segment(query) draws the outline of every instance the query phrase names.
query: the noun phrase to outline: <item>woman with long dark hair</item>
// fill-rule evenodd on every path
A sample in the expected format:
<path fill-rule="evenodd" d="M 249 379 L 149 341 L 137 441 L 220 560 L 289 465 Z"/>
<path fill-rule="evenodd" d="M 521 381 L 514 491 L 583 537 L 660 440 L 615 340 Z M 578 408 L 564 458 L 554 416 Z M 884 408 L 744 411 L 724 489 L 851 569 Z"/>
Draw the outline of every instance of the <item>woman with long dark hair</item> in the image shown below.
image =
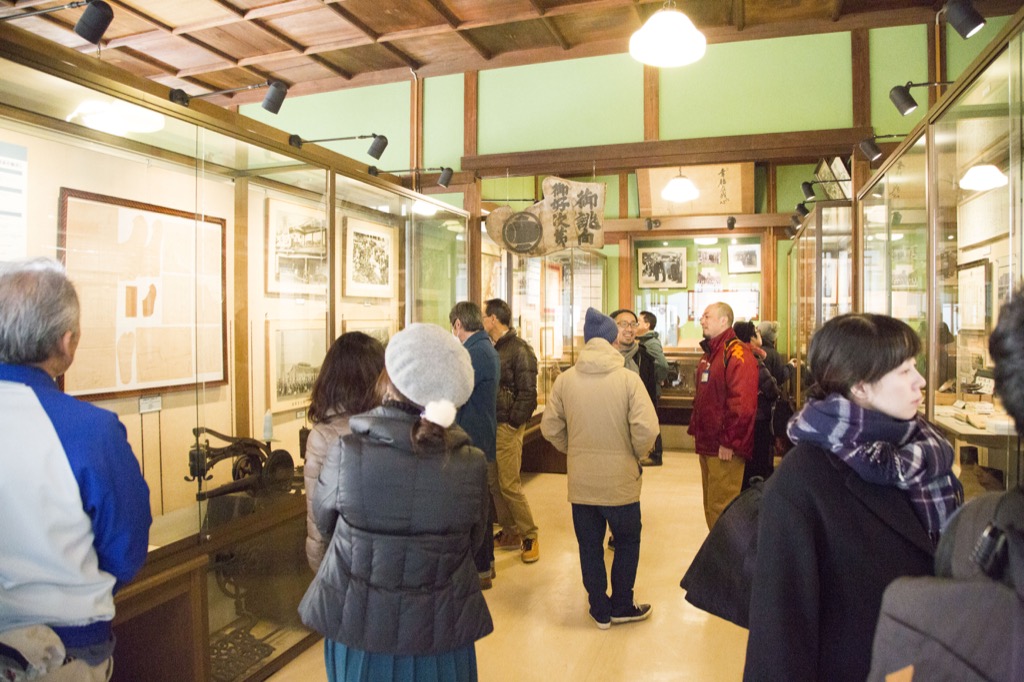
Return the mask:
<path fill-rule="evenodd" d="M 318 477 L 330 447 L 349 431 L 349 421 L 352 415 L 367 411 L 381 403 L 376 383 L 384 367 L 384 347 L 379 341 L 361 332 L 348 332 L 337 338 L 328 351 L 313 386 L 310 406 L 306 416 L 313 425 L 307 439 L 304 466 L 305 489 L 307 498 L 307 527 L 306 554 L 311 568 L 316 571 L 321 563 L 326 547 L 326 542 L 317 529 L 313 518 L 312 501 Z"/>
<path fill-rule="evenodd" d="M 330 681 L 476 681 L 475 642 L 494 629 L 480 587 L 472 552 L 483 539 L 489 503 L 484 455 L 455 422 L 456 408 L 468 401 L 475 380 L 469 354 L 453 335 L 435 325 L 413 324 L 391 338 L 385 353 L 384 400 L 381 406 L 350 419 L 351 432 L 331 447 L 313 496 L 314 521 L 322 534 L 330 539 L 324 559 L 299 608 L 303 623 L 325 636 L 325 659 Z"/>
<path fill-rule="evenodd" d="M 788 435 L 795 444 L 765 486 L 760 511 L 757 557 L 750 609 L 750 626 L 744 680 L 830 680 L 865 680 L 869 670 L 872 641 L 885 587 L 896 577 L 931 574 L 936 543 L 944 524 L 962 502 L 962 488 L 952 472 L 953 449 L 940 433 L 919 414 L 925 381 L 914 365 L 921 343 L 916 333 L 903 322 L 882 314 L 848 314 L 831 319 L 813 335 L 808 354 L 814 383 L 807 404 L 789 424 Z"/>

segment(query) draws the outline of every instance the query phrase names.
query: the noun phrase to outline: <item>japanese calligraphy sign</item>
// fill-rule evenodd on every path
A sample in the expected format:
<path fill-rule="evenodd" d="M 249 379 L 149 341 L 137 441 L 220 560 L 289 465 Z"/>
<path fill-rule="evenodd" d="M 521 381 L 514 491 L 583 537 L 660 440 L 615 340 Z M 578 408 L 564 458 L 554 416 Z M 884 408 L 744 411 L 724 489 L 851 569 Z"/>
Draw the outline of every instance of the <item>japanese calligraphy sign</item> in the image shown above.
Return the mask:
<path fill-rule="evenodd" d="M 754 164 L 749 162 L 736 163 L 656 168 L 642 168 L 637 170 L 641 217 L 679 215 L 701 215 L 754 213 Z M 701 195 L 693 201 L 674 203 L 661 198 L 661 191 L 670 180 L 682 173 L 694 183 Z"/>
<path fill-rule="evenodd" d="M 515 253 L 538 256 L 570 247 L 598 249 L 604 245 L 603 218 L 606 188 L 603 183 L 578 182 L 551 176 L 544 178 L 542 185 L 544 199 L 524 211 L 516 212 L 508 206 L 499 207 L 488 215 L 485 228 L 492 240 Z"/>

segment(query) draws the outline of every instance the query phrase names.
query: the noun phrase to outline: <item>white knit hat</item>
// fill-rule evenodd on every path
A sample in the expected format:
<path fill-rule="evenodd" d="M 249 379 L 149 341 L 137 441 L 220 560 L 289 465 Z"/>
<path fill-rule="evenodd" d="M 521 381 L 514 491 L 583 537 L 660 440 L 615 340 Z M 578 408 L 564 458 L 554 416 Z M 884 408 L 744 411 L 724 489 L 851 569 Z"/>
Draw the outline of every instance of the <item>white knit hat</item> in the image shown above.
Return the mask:
<path fill-rule="evenodd" d="M 469 399 L 474 385 L 474 373 L 469 354 L 456 337 L 439 326 L 415 322 L 399 332 L 388 342 L 385 353 L 385 365 L 391 381 L 398 390 L 411 401 L 424 408 L 423 418 L 446 428 L 454 422 L 457 409 Z"/>

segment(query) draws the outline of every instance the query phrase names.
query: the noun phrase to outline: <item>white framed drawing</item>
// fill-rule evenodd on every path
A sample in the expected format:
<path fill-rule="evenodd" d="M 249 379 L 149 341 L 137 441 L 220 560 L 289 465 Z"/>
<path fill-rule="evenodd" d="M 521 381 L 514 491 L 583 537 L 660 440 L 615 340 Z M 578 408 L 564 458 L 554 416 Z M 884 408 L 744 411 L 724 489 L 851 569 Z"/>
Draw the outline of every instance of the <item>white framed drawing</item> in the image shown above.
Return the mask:
<path fill-rule="evenodd" d="M 344 284 L 343 296 L 351 297 L 391 298 L 394 294 L 396 278 L 397 260 L 395 249 L 395 230 L 391 227 L 370 222 L 356 217 L 348 216 L 345 220 L 345 251 L 343 280 Z"/>
<path fill-rule="evenodd" d="M 721 248 L 716 247 L 714 248 L 698 248 L 698 263 L 700 266 L 709 265 L 721 265 Z"/>

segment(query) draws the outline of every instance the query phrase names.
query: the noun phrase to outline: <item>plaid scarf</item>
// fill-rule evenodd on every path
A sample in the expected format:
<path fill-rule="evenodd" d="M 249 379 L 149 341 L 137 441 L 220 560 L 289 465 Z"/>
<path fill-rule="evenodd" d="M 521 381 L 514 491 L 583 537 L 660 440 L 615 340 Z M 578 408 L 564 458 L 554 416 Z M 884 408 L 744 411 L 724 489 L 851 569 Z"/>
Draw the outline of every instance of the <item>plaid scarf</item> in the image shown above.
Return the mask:
<path fill-rule="evenodd" d="M 954 455 L 952 447 L 938 431 L 919 415 L 910 420 L 899 420 L 877 411 L 863 408 L 835 393 L 822 400 L 810 400 L 788 425 L 787 434 L 792 442 L 808 441 L 828 451 L 850 467 L 866 482 L 894 487 L 905 491 L 916 514 L 934 543 L 938 542 L 939 535 L 946 522 L 963 502 L 963 488 L 951 471 Z"/>

